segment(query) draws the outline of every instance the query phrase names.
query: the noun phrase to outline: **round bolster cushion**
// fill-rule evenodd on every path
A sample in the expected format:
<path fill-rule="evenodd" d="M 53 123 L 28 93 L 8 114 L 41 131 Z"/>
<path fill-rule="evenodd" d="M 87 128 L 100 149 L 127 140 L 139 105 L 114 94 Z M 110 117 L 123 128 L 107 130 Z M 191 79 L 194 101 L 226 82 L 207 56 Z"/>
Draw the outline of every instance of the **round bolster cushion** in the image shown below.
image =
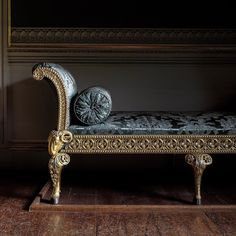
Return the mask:
<path fill-rule="evenodd" d="M 76 96 L 74 103 L 74 108 L 73 106 L 75 116 L 82 124 L 89 125 L 93 125 L 98 124 L 106 120 L 110 113 L 112 108 L 112 102 L 110 94 L 108 91 L 101 87 L 89 87 L 81 92 L 81 93 Z"/>

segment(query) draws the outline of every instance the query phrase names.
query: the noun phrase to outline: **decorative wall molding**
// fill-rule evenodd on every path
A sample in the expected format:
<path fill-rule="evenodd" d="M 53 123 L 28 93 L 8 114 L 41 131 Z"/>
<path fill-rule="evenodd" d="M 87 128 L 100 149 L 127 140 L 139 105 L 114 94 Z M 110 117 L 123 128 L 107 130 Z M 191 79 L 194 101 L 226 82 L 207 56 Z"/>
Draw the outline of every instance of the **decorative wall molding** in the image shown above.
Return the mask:
<path fill-rule="evenodd" d="M 29 43 L 30 44 L 66 44 L 66 48 L 71 46 L 67 44 L 131 44 L 131 45 L 138 44 L 235 44 L 236 40 L 236 30 L 232 29 L 173 29 L 131 28 L 12 28 L 11 33 L 11 41 L 12 45 L 23 44 Z"/>
<path fill-rule="evenodd" d="M 94 29 L 90 28 L 11 28 L 11 42 L 8 48 L 8 59 L 10 63 L 38 61 L 51 61 L 61 63 L 166 63 L 184 63 L 188 64 L 195 63 L 202 63 L 206 64 L 211 63 L 236 63 L 236 30 L 232 29 L 144 29 L 125 28 L 119 29 L 98 28 Z"/>

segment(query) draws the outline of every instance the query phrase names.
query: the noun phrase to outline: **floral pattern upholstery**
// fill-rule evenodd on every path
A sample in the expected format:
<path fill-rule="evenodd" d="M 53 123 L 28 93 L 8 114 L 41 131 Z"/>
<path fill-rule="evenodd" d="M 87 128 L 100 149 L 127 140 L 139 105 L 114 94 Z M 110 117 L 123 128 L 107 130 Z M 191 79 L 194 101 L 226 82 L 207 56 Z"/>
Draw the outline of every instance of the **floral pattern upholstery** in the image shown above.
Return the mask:
<path fill-rule="evenodd" d="M 152 134 L 156 135 L 167 134 L 191 135 L 189 134 L 199 135 L 236 134 L 236 114 L 227 112 L 154 112 L 112 112 L 106 121 L 100 124 L 88 126 L 78 125 L 72 125 L 68 128 L 72 133 L 77 134 L 89 135 L 96 134 L 134 135 L 143 135 Z"/>

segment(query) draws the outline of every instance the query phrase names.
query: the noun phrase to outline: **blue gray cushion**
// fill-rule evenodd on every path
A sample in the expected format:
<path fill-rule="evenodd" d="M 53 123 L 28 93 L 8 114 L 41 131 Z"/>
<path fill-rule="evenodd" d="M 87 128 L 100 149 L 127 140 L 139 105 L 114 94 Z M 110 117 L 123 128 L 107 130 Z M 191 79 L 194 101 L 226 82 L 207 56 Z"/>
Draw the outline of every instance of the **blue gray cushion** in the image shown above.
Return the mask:
<path fill-rule="evenodd" d="M 76 96 L 74 103 L 74 113 L 79 122 L 83 124 L 89 125 L 93 125 L 98 124 L 106 120 L 110 113 L 112 108 L 112 102 L 111 97 L 108 91 L 103 88 L 99 87 L 91 87 L 87 89 L 86 89 Z"/>
<path fill-rule="evenodd" d="M 208 112 L 204 113 L 200 112 L 112 112 L 106 121 L 100 124 L 84 127 L 86 126 L 74 125 L 69 127 L 69 130 L 76 134 L 115 134 L 134 135 L 153 134 L 157 135 L 164 134 L 192 134 L 196 135 L 213 134 L 236 134 L 236 113 L 218 112 Z"/>

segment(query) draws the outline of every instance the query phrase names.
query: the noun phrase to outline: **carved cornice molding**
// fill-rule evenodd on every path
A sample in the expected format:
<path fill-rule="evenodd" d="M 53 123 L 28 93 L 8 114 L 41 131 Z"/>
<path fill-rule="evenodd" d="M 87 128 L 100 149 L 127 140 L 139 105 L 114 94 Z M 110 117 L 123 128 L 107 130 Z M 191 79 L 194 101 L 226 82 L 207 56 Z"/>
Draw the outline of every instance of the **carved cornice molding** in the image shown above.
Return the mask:
<path fill-rule="evenodd" d="M 236 40 L 236 29 L 173 29 L 131 28 L 22 28 L 18 27 L 11 29 L 11 45 L 20 44 L 67 44 L 67 48 L 71 44 L 132 44 L 130 45 L 139 44 L 235 44 Z"/>
<path fill-rule="evenodd" d="M 11 43 L 8 49 L 8 61 L 11 63 L 20 62 L 43 61 L 50 61 L 60 63 L 67 62 L 78 63 L 180 63 L 189 64 L 194 63 L 202 63 L 206 64 L 211 63 L 236 63 L 236 30 L 232 29 L 133 29 L 108 29 L 96 28 L 98 29 L 87 28 L 12 28 L 11 33 Z"/>

